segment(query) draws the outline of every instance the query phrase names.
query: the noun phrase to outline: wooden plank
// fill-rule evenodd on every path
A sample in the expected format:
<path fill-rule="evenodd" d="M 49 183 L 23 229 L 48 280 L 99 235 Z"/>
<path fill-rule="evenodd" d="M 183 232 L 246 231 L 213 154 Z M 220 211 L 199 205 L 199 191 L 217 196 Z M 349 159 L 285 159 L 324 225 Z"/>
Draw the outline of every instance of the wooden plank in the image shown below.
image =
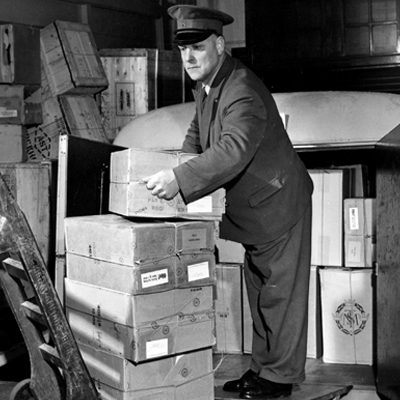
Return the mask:
<path fill-rule="evenodd" d="M 57 164 L 47 161 L 37 162 L 11 163 L 0 163 L 0 172 L 6 182 L 7 186 L 27 219 L 47 267 L 54 259 L 54 248 L 53 248 L 55 216 L 52 214 L 52 210 L 55 205 L 55 175 L 53 178 L 53 169 Z"/>
<path fill-rule="evenodd" d="M 85 400 L 98 399 L 98 394 L 84 362 L 64 313 L 61 303 L 55 290 L 29 226 L 23 213 L 14 199 L 0 173 L 0 213 L 11 225 L 12 238 L 19 251 L 26 271 L 34 288 L 38 303 L 48 323 L 50 333 L 61 359 L 65 386 L 65 400 Z M 49 379 L 44 372 L 39 369 L 37 382 Z M 56 393 L 49 398 L 47 393 L 37 397 L 41 399 L 57 399 Z M 33 331 L 39 333 L 36 329 L 25 327 L 20 330 L 24 333 Z M 15 305 L 23 303 L 22 299 L 15 299 L 14 304 L 14 310 L 20 308 Z M 30 350 L 30 355 L 34 348 L 39 351 L 37 342 Z M 4 272 L 2 278 L 11 279 L 8 274 Z M 20 315 L 17 320 L 29 320 Z M 35 357 L 39 360 L 43 360 L 42 355 Z M 8 282 L 3 287 L 10 287 Z M 54 392 L 61 393 L 60 389 Z M 15 288 L 12 292 L 18 292 Z M 24 340 L 28 344 L 30 340 Z"/>
<path fill-rule="evenodd" d="M 7 297 L 20 329 L 30 356 L 32 389 L 37 397 L 43 400 L 62 400 L 61 389 L 58 376 L 51 366 L 42 358 L 39 352 L 38 346 L 43 343 L 43 338 L 41 334 L 32 323 L 25 315 L 19 305 L 24 301 L 24 294 L 19 285 L 6 271 L 4 267 L 4 263 L 7 259 L 7 255 L 4 253 L 0 255 L 0 282 Z M 1 189 L 4 187 L 3 181 L 0 181 Z M 1 200 L 3 200 L 3 191 L 1 190 Z M 4 216 L 4 210 L 0 213 Z"/>
<path fill-rule="evenodd" d="M 400 280 L 400 248 L 399 244 L 400 228 L 399 210 L 400 206 L 400 124 L 387 135 L 377 144 L 377 169 L 376 176 L 377 208 L 376 212 L 377 218 L 377 289 L 376 324 L 378 328 L 377 335 L 377 380 L 378 392 L 383 398 L 400 399 L 400 337 L 398 333 L 400 329 L 400 302 L 398 301 Z"/>

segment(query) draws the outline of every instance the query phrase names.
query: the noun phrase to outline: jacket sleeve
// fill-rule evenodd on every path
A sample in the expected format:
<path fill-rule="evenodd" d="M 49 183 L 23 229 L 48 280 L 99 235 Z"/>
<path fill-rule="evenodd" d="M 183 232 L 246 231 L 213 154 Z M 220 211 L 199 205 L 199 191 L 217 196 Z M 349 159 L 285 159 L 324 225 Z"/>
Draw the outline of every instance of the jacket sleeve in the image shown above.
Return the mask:
<path fill-rule="evenodd" d="M 200 154 L 202 151 L 200 142 L 199 129 L 197 111 L 191 123 L 182 145 L 182 151 L 186 153 L 196 154 Z"/>
<path fill-rule="evenodd" d="M 186 203 L 192 202 L 214 191 L 240 175 L 246 168 L 253 158 L 265 134 L 267 123 L 267 113 L 263 102 L 259 94 L 246 84 L 230 85 L 219 101 L 218 108 L 210 136 L 210 147 L 198 156 L 175 168 L 174 172 L 183 198 Z M 185 149 L 191 149 L 188 145 Z"/>

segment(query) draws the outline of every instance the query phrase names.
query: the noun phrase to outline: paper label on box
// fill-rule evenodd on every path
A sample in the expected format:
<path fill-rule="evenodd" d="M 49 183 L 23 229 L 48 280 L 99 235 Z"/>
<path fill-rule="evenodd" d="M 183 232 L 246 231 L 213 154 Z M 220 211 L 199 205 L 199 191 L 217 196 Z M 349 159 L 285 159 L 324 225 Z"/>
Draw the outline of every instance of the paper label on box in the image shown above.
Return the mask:
<path fill-rule="evenodd" d="M 198 200 L 188 204 L 187 209 L 188 213 L 208 213 L 212 212 L 212 197 L 210 196 L 206 196 Z"/>
<path fill-rule="evenodd" d="M 204 262 L 199 264 L 189 265 L 188 268 L 188 280 L 189 282 L 207 278 L 209 278 L 209 267 L 208 262 Z"/>
<path fill-rule="evenodd" d="M 16 110 L 8 110 L 4 108 L 0 107 L 0 118 L 13 118 L 18 117 L 18 111 Z"/>
<path fill-rule="evenodd" d="M 349 209 L 349 220 L 350 230 L 358 230 L 359 228 L 358 207 L 352 207 L 350 208 Z"/>
<path fill-rule="evenodd" d="M 182 230 L 182 247 L 185 249 L 197 249 L 206 248 L 207 241 L 206 240 L 206 236 L 207 232 L 206 229 L 190 229 L 186 230 Z"/>
<path fill-rule="evenodd" d="M 353 241 L 349 240 L 348 243 L 348 262 L 357 263 L 361 262 L 362 256 L 362 247 L 360 242 L 358 241 Z"/>
<path fill-rule="evenodd" d="M 146 273 L 141 274 L 142 288 L 146 288 L 153 287 L 159 285 L 164 284 L 169 282 L 168 271 L 168 269 L 163 269 L 161 270 L 153 271 Z"/>
<path fill-rule="evenodd" d="M 151 358 L 163 356 L 168 355 L 168 338 L 164 338 L 164 339 L 155 340 L 146 342 L 146 358 Z"/>

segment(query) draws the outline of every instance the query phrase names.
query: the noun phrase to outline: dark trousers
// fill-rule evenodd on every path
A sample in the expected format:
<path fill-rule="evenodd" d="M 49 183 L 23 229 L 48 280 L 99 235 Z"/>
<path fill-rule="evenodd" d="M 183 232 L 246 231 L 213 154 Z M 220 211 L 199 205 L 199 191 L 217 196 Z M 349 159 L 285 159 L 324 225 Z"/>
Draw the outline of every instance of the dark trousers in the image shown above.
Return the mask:
<path fill-rule="evenodd" d="M 307 348 L 308 303 L 311 249 L 311 205 L 300 220 L 286 233 L 274 241 L 259 245 L 244 245 L 246 250 L 244 268 L 245 276 L 253 322 L 252 360 L 250 368 L 259 373 L 260 377 L 279 383 L 299 383 L 304 381 Z"/>

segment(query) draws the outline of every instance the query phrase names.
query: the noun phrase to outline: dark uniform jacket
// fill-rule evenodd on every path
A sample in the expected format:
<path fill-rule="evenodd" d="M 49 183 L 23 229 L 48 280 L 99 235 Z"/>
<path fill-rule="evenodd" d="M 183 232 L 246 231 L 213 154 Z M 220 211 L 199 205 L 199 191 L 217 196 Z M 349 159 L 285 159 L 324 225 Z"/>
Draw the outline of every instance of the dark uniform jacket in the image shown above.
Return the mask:
<path fill-rule="evenodd" d="M 293 148 L 284 127 L 273 97 L 258 77 L 237 60 L 227 56 L 213 82 L 202 111 L 199 97 L 200 83 L 194 91 L 196 102 L 196 113 L 183 143 L 182 150 L 188 153 L 195 153 L 200 155 L 175 168 L 174 172 L 184 201 L 190 203 L 222 187 L 226 189 L 226 211 L 220 227 L 220 237 L 245 244 L 255 244 L 266 243 L 277 238 L 291 228 L 299 219 L 311 202 L 312 182 L 304 165 Z"/>

